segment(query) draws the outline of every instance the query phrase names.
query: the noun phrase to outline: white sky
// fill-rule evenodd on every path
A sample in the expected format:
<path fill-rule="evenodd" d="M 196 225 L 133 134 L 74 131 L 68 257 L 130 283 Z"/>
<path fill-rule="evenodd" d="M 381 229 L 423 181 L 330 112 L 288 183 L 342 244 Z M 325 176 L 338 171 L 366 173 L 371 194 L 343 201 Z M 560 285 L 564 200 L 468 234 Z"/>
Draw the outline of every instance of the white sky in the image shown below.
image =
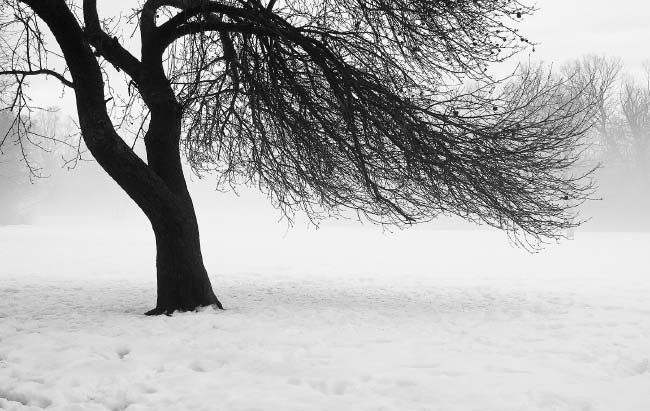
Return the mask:
<path fill-rule="evenodd" d="M 561 63 L 584 54 L 593 53 L 621 57 L 625 63 L 626 69 L 633 70 L 645 60 L 650 58 L 650 48 L 647 43 L 650 38 L 650 5 L 644 0 L 541 0 L 537 2 L 538 12 L 522 24 L 521 30 L 532 41 L 539 43 L 535 56 L 546 61 Z"/>

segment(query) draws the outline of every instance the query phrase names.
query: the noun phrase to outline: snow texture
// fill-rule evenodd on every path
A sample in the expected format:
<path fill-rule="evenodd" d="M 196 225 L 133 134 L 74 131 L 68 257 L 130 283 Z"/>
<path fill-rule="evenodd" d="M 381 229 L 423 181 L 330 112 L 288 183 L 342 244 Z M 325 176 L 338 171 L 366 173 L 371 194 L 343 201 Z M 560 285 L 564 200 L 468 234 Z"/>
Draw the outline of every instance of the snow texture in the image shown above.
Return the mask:
<path fill-rule="evenodd" d="M 275 237 L 251 231 L 204 235 L 204 256 L 217 293 L 228 310 L 220 312 L 212 310 L 151 318 L 142 315 L 155 301 L 154 241 L 147 229 L 103 228 L 74 229 L 55 226 L 0 227 L 0 410 L 98 410 L 422 410 L 461 411 L 650 411 L 650 280 L 647 255 L 650 234 L 584 233 L 533 256 L 509 246 L 502 233 L 417 230 L 386 235 L 372 231 L 334 229 Z"/>

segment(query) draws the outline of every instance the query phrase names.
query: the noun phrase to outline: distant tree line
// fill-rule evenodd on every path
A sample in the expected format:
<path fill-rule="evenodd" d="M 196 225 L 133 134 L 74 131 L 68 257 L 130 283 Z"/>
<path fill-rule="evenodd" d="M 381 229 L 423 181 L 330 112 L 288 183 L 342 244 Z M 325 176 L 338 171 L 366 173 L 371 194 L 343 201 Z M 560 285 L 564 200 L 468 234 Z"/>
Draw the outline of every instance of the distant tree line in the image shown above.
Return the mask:
<path fill-rule="evenodd" d="M 590 55 L 566 64 L 561 71 L 569 80 L 569 86 L 584 90 L 585 98 L 595 102 L 597 107 L 594 111 L 594 124 L 587 136 L 589 148 L 585 153 L 590 160 L 600 163 L 601 167 L 597 174 L 599 189 L 598 193 L 604 201 L 589 206 L 593 215 L 595 226 L 620 229 L 650 229 L 650 122 L 650 62 L 643 64 L 640 73 L 631 74 L 627 72 L 619 58 Z"/>
<path fill-rule="evenodd" d="M 67 120 L 54 107 L 36 112 L 30 119 L 18 119 L 15 113 L 7 110 L 0 112 L 0 163 L 0 225 L 29 223 L 35 207 L 54 187 L 47 184 L 39 184 L 40 179 L 52 176 L 63 168 L 75 166 L 80 154 L 78 144 L 73 144 L 74 139 L 70 135 L 72 129 L 71 120 Z"/>

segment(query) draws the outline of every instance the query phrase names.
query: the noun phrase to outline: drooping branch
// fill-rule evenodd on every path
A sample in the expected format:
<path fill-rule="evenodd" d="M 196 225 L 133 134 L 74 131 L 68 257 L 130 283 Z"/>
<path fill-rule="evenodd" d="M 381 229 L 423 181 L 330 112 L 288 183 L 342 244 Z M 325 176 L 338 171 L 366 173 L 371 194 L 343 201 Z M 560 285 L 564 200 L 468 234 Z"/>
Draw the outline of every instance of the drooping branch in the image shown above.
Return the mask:
<path fill-rule="evenodd" d="M 587 181 L 561 174 L 576 162 L 575 154 L 562 155 L 579 145 L 580 137 L 589 126 L 589 103 L 579 100 L 580 89 L 563 97 L 564 83 L 534 70 L 522 71 L 512 84 L 491 83 L 463 93 L 434 88 L 435 84 L 419 84 L 384 61 L 375 59 L 374 72 L 351 63 L 330 43 L 288 28 L 275 37 L 235 33 L 228 34 L 236 53 L 229 53 L 222 36 L 200 35 L 184 44 L 183 60 L 201 62 L 196 66 L 186 65 L 172 81 L 179 86 L 179 94 L 188 111 L 186 154 L 197 171 L 218 170 L 224 185 L 245 181 L 264 188 L 282 209 L 302 208 L 312 215 L 319 206 L 330 211 L 348 207 L 379 222 L 406 223 L 431 219 L 442 213 L 452 213 L 471 220 L 534 236 L 551 236 L 578 221 L 566 213 L 569 202 L 573 208 L 586 199 L 591 189 Z M 236 67 L 238 76 L 231 75 L 226 67 Z M 185 87 L 193 78 L 203 81 Z M 201 46 L 208 41 L 212 49 Z"/>

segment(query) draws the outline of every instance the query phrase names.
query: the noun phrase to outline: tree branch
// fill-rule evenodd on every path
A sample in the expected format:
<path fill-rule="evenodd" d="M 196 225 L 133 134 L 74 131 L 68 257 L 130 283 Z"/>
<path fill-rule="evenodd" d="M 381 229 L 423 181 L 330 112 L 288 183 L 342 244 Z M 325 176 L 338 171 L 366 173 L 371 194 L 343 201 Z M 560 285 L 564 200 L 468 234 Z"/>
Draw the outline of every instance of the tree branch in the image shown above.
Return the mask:
<path fill-rule="evenodd" d="M 66 86 L 74 89 L 74 83 L 70 80 L 66 79 L 63 75 L 55 71 L 48 69 L 40 69 L 36 70 L 10 70 L 0 71 L 0 76 L 5 75 L 29 76 L 32 75 L 50 75 L 58 79 L 62 84 Z"/>
<path fill-rule="evenodd" d="M 210 22 L 189 22 L 175 28 L 169 32 L 161 39 L 164 43 L 167 46 L 177 39 L 187 35 L 210 31 L 236 33 L 253 34 L 265 36 L 275 36 L 278 34 L 273 30 L 264 28 L 254 24 L 244 23 L 228 23 L 212 21 Z"/>
<path fill-rule="evenodd" d="M 196 1 L 180 0 L 176 1 L 164 0 L 149 0 L 146 4 L 161 5 L 168 5 L 183 9 L 181 11 L 159 27 L 158 30 L 163 49 L 169 46 L 172 42 L 185 35 L 194 34 L 203 31 L 228 31 L 254 33 L 254 28 L 258 26 L 258 30 L 264 31 L 259 25 L 236 23 L 225 23 L 214 15 L 227 15 L 231 17 L 243 18 L 251 22 L 259 21 L 259 16 L 257 12 L 210 1 Z M 190 22 L 189 20 L 200 15 L 206 15 L 206 21 L 194 21 Z M 145 15 L 143 10 L 143 21 Z"/>
<path fill-rule="evenodd" d="M 110 37 L 101 27 L 97 9 L 96 0 L 83 0 L 83 10 L 85 25 L 85 32 L 91 45 L 95 48 L 98 53 L 112 64 L 119 70 L 123 70 L 137 83 L 139 79 L 141 71 L 141 65 L 140 61 L 121 45 L 116 37 Z"/>

